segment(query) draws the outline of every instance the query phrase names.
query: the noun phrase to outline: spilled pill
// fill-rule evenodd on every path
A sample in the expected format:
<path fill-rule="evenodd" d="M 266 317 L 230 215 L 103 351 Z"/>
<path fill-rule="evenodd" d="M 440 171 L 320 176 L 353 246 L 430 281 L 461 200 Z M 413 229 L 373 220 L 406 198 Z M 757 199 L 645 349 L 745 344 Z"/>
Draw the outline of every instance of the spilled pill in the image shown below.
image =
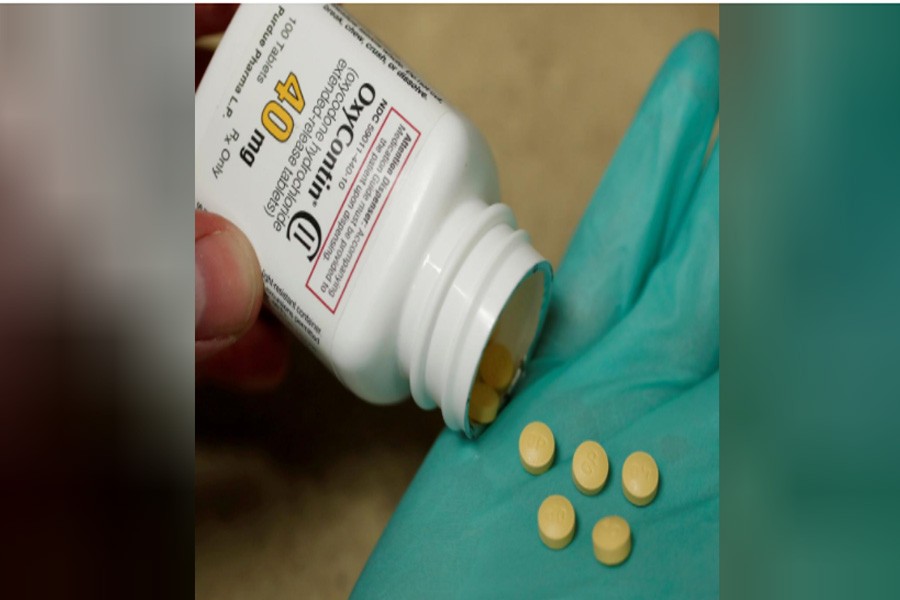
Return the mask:
<path fill-rule="evenodd" d="M 594 495 L 599 493 L 606 483 L 609 471 L 609 466 L 607 454 L 601 445 L 594 441 L 589 440 L 580 444 L 574 454 L 572 462 L 572 476 L 577 489 L 585 495 Z"/>
<path fill-rule="evenodd" d="M 538 509 L 538 525 L 540 538 L 545 545 L 552 549 L 561 549 L 567 546 L 573 538 L 575 527 L 575 511 L 570 501 L 562 495 L 551 495 L 544 500 Z"/>
<path fill-rule="evenodd" d="M 520 459 L 523 466 L 529 473 L 536 475 L 546 472 L 551 466 L 555 453 L 555 440 L 552 432 L 546 424 L 538 421 L 531 422 L 522 430 L 519 440 L 519 447 Z"/>
<path fill-rule="evenodd" d="M 637 506 L 644 506 L 652 502 L 658 492 L 659 472 L 655 460 L 646 452 L 639 451 L 631 454 L 625 461 L 622 471 L 622 482 L 624 494 L 629 501 Z"/>
<path fill-rule="evenodd" d="M 619 565 L 629 556 L 631 549 L 631 534 L 629 525 L 622 517 L 613 515 L 602 518 L 595 525 L 592 532 L 592 539 L 595 557 L 600 562 L 609 566 Z"/>

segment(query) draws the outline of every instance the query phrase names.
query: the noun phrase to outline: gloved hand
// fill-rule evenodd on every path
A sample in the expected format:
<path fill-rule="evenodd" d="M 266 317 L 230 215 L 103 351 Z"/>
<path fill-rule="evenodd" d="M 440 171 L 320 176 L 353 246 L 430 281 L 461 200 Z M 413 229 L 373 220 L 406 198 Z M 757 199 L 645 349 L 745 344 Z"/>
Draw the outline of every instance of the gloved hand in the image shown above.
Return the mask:
<path fill-rule="evenodd" d="M 719 301 L 718 145 L 703 163 L 718 110 L 718 44 L 711 35 L 699 32 L 679 43 L 663 66 L 584 215 L 558 272 L 546 326 L 524 382 L 496 422 L 474 443 L 447 429 L 440 435 L 391 520 L 353 591 L 356 598 L 701 598 L 718 597 L 719 447 Z M 537 509 L 545 497 L 556 492 L 570 499 L 577 513 L 576 537 L 567 548 L 556 552 L 543 546 L 537 532 Z M 634 544 L 629 560 L 613 569 L 597 562 L 592 551 L 591 530 L 598 519 L 611 513 L 623 516 L 631 526 Z M 625 458 L 638 449 L 655 457 L 661 473 L 658 496 L 648 507 L 636 508 L 623 497 L 620 472 Z M 578 493 L 571 478 L 571 459 L 576 446 L 588 438 L 603 444 L 610 459 L 610 476 L 601 494 L 590 497 Z M 518 439 L 523 426 L 536 419 L 546 422 L 556 435 L 556 462 L 546 474 L 532 477 L 519 464 Z"/>

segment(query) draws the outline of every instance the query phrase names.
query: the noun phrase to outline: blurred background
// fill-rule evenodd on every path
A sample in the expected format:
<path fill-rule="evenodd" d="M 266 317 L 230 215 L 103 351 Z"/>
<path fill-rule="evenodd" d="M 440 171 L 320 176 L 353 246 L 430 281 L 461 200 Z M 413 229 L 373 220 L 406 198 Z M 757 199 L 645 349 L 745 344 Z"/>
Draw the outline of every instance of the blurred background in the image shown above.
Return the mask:
<path fill-rule="evenodd" d="M 193 6 L 0 6 L 0 409 L 0 524 L 5 552 L 0 571 L 0 598 L 169 597 L 172 589 L 192 589 L 194 412 L 193 323 L 193 61 Z"/>
<path fill-rule="evenodd" d="M 197 391 L 196 514 L 196 597 L 201 598 L 342 598 L 348 595 L 395 507 L 443 424 L 439 413 L 422 411 L 411 402 L 389 408 L 372 407 L 349 394 L 297 343 L 288 383 L 275 393 L 249 397 L 211 389 Z M 498 6 L 346 5 L 347 11 L 473 121 L 490 142 L 499 170 L 503 200 L 512 206 L 521 226 L 532 234 L 535 247 L 557 266 L 580 216 L 669 49 L 688 32 L 702 27 L 718 33 L 717 6 Z"/>

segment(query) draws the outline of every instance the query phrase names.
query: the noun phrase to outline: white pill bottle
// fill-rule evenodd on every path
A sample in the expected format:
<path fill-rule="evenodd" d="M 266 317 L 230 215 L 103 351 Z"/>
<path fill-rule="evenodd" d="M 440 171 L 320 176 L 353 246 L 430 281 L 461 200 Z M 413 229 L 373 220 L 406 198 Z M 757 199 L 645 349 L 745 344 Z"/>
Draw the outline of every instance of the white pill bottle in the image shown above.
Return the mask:
<path fill-rule="evenodd" d="M 498 178 L 488 146 L 476 129 L 338 7 L 306 5 L 241 6 L 224 35 L 195 95 L 196 207 L 221 214 L 242 229 L 253 244 L 264 272 L 266 304 L 356 395 L 376 404 L 394 403 L 410 396 L 425 409 L 440 407 L 447 426 L 474 438 L 483 427 L 468 419 L 468 401 L 483 350 L 490 339 L 509 349 L 517 365 L 523 366 L 538 334 L 547 306 L 552 275 L 550 265 L 531 245 L 507 206 L 499 203 Z"/>

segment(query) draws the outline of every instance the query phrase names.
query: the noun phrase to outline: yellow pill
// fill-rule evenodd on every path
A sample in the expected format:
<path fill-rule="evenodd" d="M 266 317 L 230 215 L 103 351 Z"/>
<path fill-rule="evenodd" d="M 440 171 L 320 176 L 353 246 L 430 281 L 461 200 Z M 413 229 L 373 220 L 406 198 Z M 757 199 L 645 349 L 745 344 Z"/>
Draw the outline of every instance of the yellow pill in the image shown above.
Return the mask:
<path fill-rule="evenodd" d="M 511 382 L 515 374 L 516 368 L 509 350 L 498 343 L 490 342 L 484 350 L 479 367 L 479 374 L 482 380 L 496 390 L 501 392 L 507 389 Z"/>
<path fill-rule="evenodd" d="M 551 429 L 546 425 L 538 420 L 527 425 L 520 434 L 519 443 L 520 460 L 524 468 L 530 473 L 536 475 L 546 472 L 551 466 L 555 453 L 555 441 Z"/>
<path fill-rule="evenodd" d="M 655 497 L 657 493 L 659 480 L 659 471 L 654 459 L 645 452 L 639 451 L 631 454 L 625 461 L 622 472 L 622 482 L 624 494 L 628 500 L 637 506 L 644 506 L 650 503 Z"/>
<path fill-rule="evenodd" d="M 587 495 L 594 495 L 600 492 L 606 483 L 609 471 L 608 457 L 602 446 L 596 442 L 588 440 L 579 445 L 574 454 L 572 462 L 572 474 L 574 483 L 580 492 Z"/>
<path fill-rule="evenodd" d="M 621 516 L 608 516 L 599 520 L 595 525 L 592 532 L 592 539 L 595 557 L 600 562 L 609 566 L 614 566 L 620 564 L 629 556 L 632 547 L 630 528 L 627 522 Z"/>
<path fill-rule="evenodd" d="M 496 390 L 480 381 L 476 381 L 471 391 L 469 403 L 469 416 L 471 420 L 481 424 L 487 424 L 493 422 L 496 418 L 500 403 L 500 397 Z"/>
<path fill-rule="evenodd" d="M 545 545 L 552 549 L 561 549 L 567 546 L 573 538 L 575 529 L 575 511 L 570 501 L 562 495 L 551 495 L 544 500 L 540 506 L 538 513 L 538 525 L 540 538 Z"/>

